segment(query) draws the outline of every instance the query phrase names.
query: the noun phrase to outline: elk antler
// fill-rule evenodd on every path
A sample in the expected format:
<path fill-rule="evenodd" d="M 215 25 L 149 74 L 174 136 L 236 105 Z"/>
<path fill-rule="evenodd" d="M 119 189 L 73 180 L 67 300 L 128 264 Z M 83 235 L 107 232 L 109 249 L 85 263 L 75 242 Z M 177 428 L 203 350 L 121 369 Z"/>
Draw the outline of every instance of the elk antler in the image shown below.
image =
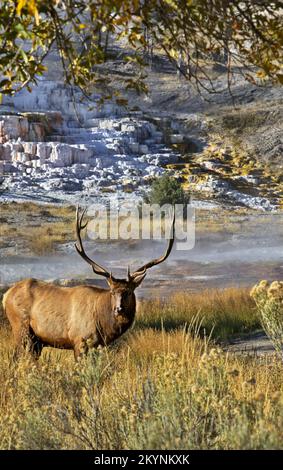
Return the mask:
<path fill-rule="evenodd" d="M 168 243 L 167 249 L 164 255 L 149 262 L 145 264 L 139 268 L 134 273 L 130 274 L 128 268 L 128 278 L 130 279 L 134 279 L 142 274 L 146 272 L 146 270 L 161 263 L 167 259 L 171 252 L 174 243 L 175 235 L 175 210 L 173 213 L 172 227 L 171 225 L 170 237 Z"/>
<path fill-rule="evenodd" d="M 101 275 L 107 278 L 111 278 L 113 276 L 107 270 L 89 258 L 85 252 L 83 246 L 81 236 L 81 231 L 87 226 L 88 222 L 87 221 L 84 225 L 83 222 L 83 218 L 86 211 L 86 209 L 85 208 L 80 216 L 79 211 L 79 206 L 77 206 L 76 215 L 76 227 L 77 243 L 75 243 L 75 247 L 80 256 L 89 264 L 91 265 L 93 270 L 95 274 Z"/>

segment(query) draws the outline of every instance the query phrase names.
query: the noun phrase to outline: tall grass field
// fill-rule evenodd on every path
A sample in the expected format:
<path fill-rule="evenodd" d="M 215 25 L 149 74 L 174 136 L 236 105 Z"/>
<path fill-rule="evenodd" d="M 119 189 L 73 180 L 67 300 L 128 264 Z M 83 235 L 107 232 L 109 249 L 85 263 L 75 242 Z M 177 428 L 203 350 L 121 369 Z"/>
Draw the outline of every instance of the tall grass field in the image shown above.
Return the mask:
<path fill-rule="evenodd" d="M 0 449 L 223 449 L 282 449 L 283 435 L 283 364 L 276 356 L 252 357 L 225 352 L 221 345 L 230 335 L 248 332 L 259 327 L 254 303 L 245 289 L 228 289 L 221 291 L 209 291 L 196 294 L 177 293 L 167 301 L 157 300 L 141 302 L 134 327 L 110 348 L 94 351 L 79 363 L 75 363 L 72 352 L 47 348 L 37 363 L 24 354 L 17 363 L 13 358 L 13 343 L 9 327 L 3 318 L 0 333 Z"/>

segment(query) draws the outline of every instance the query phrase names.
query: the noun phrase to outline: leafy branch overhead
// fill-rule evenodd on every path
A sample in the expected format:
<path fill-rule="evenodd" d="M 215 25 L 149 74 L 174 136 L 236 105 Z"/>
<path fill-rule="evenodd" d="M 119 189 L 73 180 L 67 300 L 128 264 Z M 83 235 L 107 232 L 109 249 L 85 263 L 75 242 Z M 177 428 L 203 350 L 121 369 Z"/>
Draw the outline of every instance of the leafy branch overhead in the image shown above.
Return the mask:
<path fill-rule="evenodd" d="M 134 75 L 126 73 L 119 77 L 125 88 L 133 88 L 140 92 L 146 92 L 146 66 L 153 55 L 165 54 L 181 74 L 195 85 L 199 91 L 205 90 L 210 93 L 218 92 L 217 81 L 211 71 L 213 65 L 218 64 L 227 72 L 227 89 L 231 88 L 234 74 L 241 73 L 252 83 L 270 81 L 283 84 L 282 56 L 283 42 L 282 17 L 283 1 L 247 0 L 158 0 L 84 0 L 52 0 L 48 2 L 41 0 L 0 0 L 0 94 L 13 94 L 24 87 L 28 87 L 46 72 L 45 59 L 51 49 L 57 49 L 66 83 L 79 86 L 86 94 L 96 86 L 103 86 L 106 94 L 114 94 L 109 84 L 111 78 L 107 69 L 100 66 L 114 55 L 126 64 L 134 70 Z"/>

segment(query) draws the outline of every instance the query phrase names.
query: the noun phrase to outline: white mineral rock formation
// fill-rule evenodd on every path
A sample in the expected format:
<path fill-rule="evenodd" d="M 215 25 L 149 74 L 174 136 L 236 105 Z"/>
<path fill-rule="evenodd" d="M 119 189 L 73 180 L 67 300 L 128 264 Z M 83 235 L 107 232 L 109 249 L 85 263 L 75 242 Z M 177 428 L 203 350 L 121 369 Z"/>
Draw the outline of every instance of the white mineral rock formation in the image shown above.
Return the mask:
<path fill-rule="evenodd" d="M 0 106 L 0 173 L 2 180 L 1 187 L 6 191 L 34 192 L 34 194 L 53 191 L 53 193 L 80 191 L 88 195 L 99 194 L 100 190 L 140 191 L 142 185 L 152 178 L 163 173 L 165 164 L 177 162 L 180 155 L 163 144 L 163 134 L 154 124 L 143 118 L 142 114 L 137 116 L 125 116 L 122 109 L 112 103 L 108 103 L 102 107 L 97 105 L 98 96 L 94 95 L 92 103 L 82 101 L 79 92 L 75 91 L 76 100 L 68 87 L 58 82 L 41 81 L 31 94 L 25 89 L 13 98 L 6 98 L 4 106 Z"/>
<path fill-rule="evenodd" d="M 144 187 L 154 178 L 161 175 L 165 170 L 166 165 L 178 162 L 181 156 L 171 146 L 185 143 L 186 139 L 180 130 L 179 122 L 165 118 L 151 118 L 138 111 L 126 114 L 125 109 L 111 102 L 99 106 L 100 95 L 93 95 L 91 101 L 86 101 L 79 90 L 73 90 L 60 81 L 40 80 L 30 93 L 24 89 L 13 97 L 5 97 L 4 102 L 0 107 L 0 199 L 12 196 L 32 198 L 38 200 L 57 199 L 65 201 L 71 199 L 100 197 L 104 194 L 119 195 L 123 198 L 140 196 Z M 275 209 L 268 199 L 247 194 L 233 188 L 231 181 L 216 177 L 224 167 L 218 161 L 203 161 L 202 167 L 206 170 L 214 172 L 215 176 L 209 176 L 207 181 L 195 186 L 202 192 L 224 197 L 249 207 L 270 210 Z M 191 115 L 186 121 L 193 136 L 195 128 L 201 127 L 195 116 Z M 247 183 L 258 184 L 251 174 L 245 178 Z M 188 182 L 195 182 L 196 176 L 191 174 Z"/>

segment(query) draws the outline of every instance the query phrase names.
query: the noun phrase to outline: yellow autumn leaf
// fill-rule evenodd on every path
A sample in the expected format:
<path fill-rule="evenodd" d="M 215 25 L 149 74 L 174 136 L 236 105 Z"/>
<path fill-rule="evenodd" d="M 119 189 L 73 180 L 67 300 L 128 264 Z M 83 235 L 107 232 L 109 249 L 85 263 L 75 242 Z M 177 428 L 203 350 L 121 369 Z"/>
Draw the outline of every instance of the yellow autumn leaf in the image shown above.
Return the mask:
<path fill-rule="evenodd" d="M 179 53 L 176 49 L 172 48 L 171 48 L 169 52 L 171 57 L 175 59 L 178 59 L 179 57 Z"/>
<path fill-rule="evenodd" d="M 127 23 L 129 19 L 128 16 L 122 16 L 118 17 L 115 21 L 115 23 L 117 26 L 122 25 Z"/>
<path fill-rule="evenodd" d="M 48 70 L 48 67 L 41 64 L 40 63 L 37 67 L 37 70 L 40 72 L 44 72 Z"/>
<path fill-rule="evenodd" d="M 21 15 L 21 12 L 23 8 L 24 8 L 27 3 L 27 0 L 18 0 L 17 8 L 16 11 L 18 15 Z"/>
<path fill-rule="evenodd" d="M 38 10 L 36 3 L 36 0 L 18 0 L 17 9 L 17 11 L 16 9 L 18 15 L 21 15 L 22 9 L 25 7 L 27 7 L 28 11 L 35 19 L 36 24 L 38 25 L 39 23 L 40 18 Z"/>
<path fill-rule="evenodd" d="M 36 4 L 36 0 L 30 0 L 27 5 L 29 13 L 34 16 L 36 24 L 38 25 L 39 23 L 39 13 Z"/>

